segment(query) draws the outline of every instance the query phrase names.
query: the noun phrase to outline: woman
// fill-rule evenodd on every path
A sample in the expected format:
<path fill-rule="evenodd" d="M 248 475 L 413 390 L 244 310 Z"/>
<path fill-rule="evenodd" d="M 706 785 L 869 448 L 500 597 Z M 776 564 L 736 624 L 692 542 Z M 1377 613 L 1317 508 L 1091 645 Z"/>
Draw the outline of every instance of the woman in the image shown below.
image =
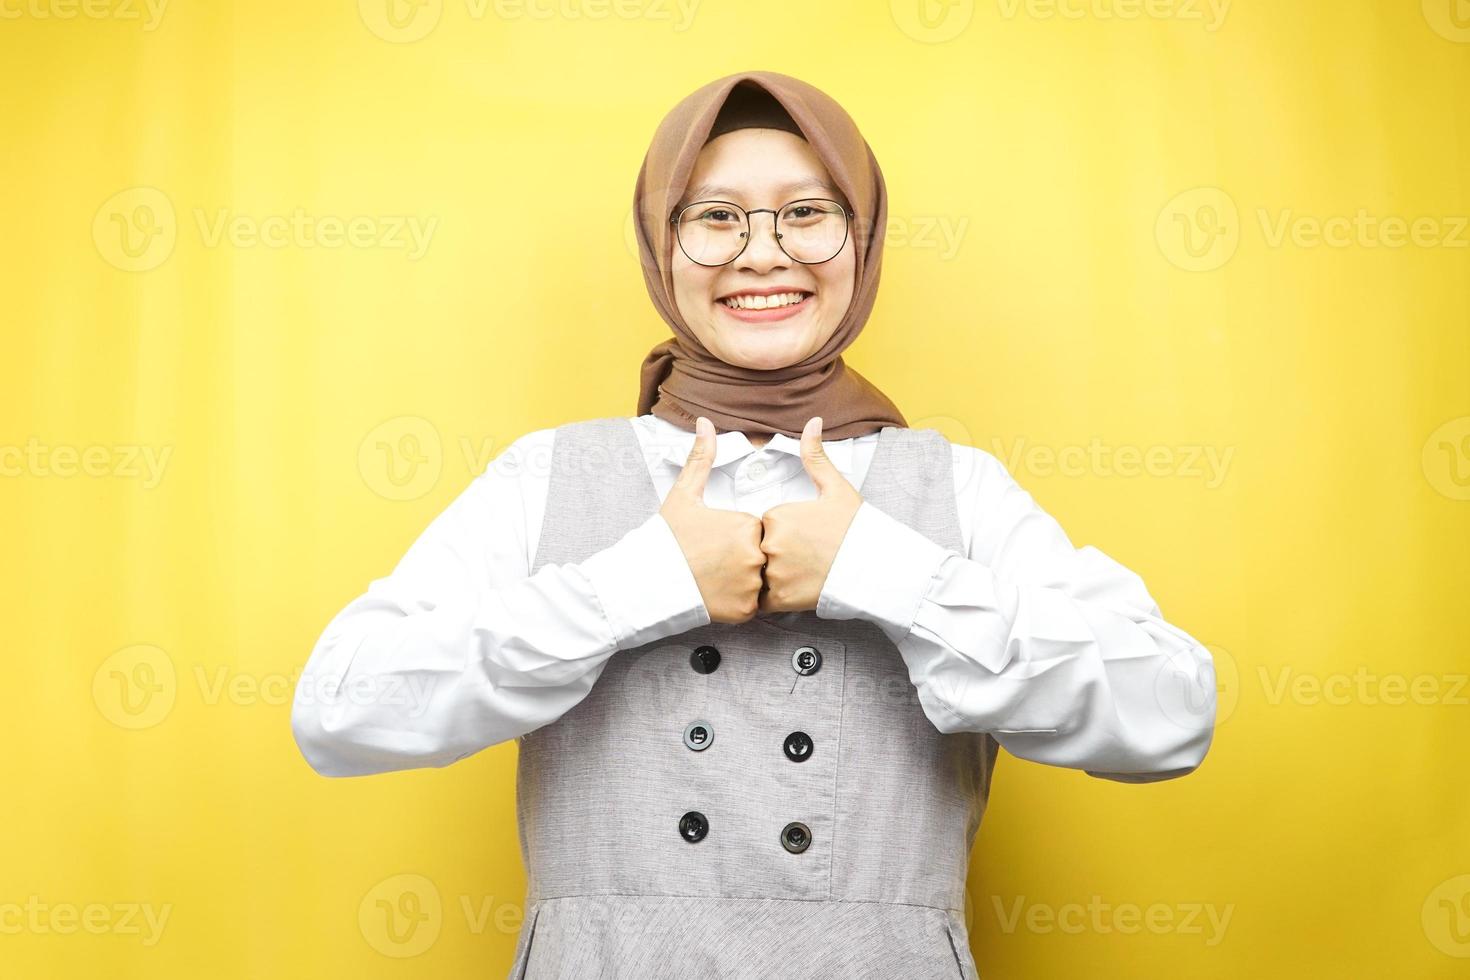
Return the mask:
<path fill-rule="evenodd" d="M 643 364 L 638 416 L 586 420 L 523 435 L 435 521 L 393 571 L 335 617 L 310 656 L 293 712 L 293 732 L 312 767 L 333 777 L 448 764 L 496 743 L 518 739 L 517 812 L 529 892 L 512 977 L 976 977 L 964 916 L 966 874 L 997 751 L 1126 783 L 1178 777 L 1198 767 L 1213 737 L 1214 691 L 1209 653 L 1163 617 L 1138 577 L 1094 548 L 1074 546 L 992 455 L 907 425 L 896 406 L 840 359 L 868 319 L 878 284 L 887 199 L 881 170 L 851 118 L 827 95 L 788 75 L 756 71 L 723 77 L 690 94 L 661 122 L 636 184 L 637 233 L 650 297 L 674 332 Z"/>

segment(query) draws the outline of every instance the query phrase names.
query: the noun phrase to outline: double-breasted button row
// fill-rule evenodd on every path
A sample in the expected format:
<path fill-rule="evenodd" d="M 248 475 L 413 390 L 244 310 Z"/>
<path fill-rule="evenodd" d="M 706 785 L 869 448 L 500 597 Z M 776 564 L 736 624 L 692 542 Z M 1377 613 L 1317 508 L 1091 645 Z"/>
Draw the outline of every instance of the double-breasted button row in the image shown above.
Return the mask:
<path fill-rule="evenodd" d="M 812 836 L 809 826 L 799 821 L 794 821 L 785 825 L 780 832 L 780 842 L 787 851 L 793 853 L 803 853 L 812 843 Z M 707 836 L 709 828 L 708 820 L 702 812 L 691 810 L 681 815 L 678 826 L 680 837 L 691 843 L 697 843 Z"/>
<path fill-rule="evenodd" d="M 797 820 L 783 826 L 779 836 L 780 843 L 789 853 L 802 853 L 810 846 L 812 838 L 809 826 Z M 783 741 L 783 752 L 792 762 L 803 762 L 810 758 L 814 749 L 814 742 L 808 733 L 798 730 L 789 733 Z M 681 837 L 692 844 L 706 838 L 709 827 L 708 819 L 700 811 L 690 810 L 681 816 L 678 827 Z M 683 737 L 685 745 L 693 751 L 702 751 L 712 744 L 714 737 L 713 727 L 707 720 L 697 719 L 686 726 Z M 822 654 L 815 646 L 805 645 L 794 650 L 791 660 L 792 668 L 799 676 L 810 676 L 821 669 Z M 718 669 L 722 658 L 719 650 L 712 645 L 702 644 L 691 650 L 690 665 L 695 672 L 708 675 Z"/>
<path fill-rule="evenodd" d="M 821 668 L 822 654 L 816 647 L 805 645 L 794 650 L 791 661 L 794 671 L 803 676 L 814 674 Z M 701 674 L 710 674 L 718 668 L 721 661 L 721 652 L 712 645 L 705 644 L 696 647 L 691 651 L 690 660 L 692 669 Z"/>
<path fill-rule="evenodd" d="M 814 741 L 805 731 L 793 731 L 784 738 L 783 751 L 787 758 L 794 762 L 803 762 L 810 758 L 814 749 Z M 684 745 L 694 751 L 703 751 L 713 743 L 714 731 L 712 724 L 702 719 L 691 722 L 685 729 L 683 735 Z"/>
<path fill-rule="evenodd" d="M 810 829 L 806 824 L 793 821 L 784 827 L 780 836 L 782 846 L 790 853 L 801 853 L 809 847 L 812 839 Z M 811 757 L 814 746 L 813 739 L 804 731 L 793 731 L 784 739 L 783 750 L 788 758 L 795 762 L 801 762 Z M 817 648 L 809 645 L 797 648 L 792 655 L 792 666 L 798 675 L 809 676 L 820 670 L 822 663 L 822 654 Z"/>

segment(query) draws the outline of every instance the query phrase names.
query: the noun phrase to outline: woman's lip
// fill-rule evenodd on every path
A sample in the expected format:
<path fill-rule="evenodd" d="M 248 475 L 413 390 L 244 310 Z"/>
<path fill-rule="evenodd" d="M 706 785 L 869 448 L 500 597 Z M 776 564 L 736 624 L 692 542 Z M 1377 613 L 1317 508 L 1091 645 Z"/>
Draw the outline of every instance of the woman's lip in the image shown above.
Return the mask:
<path fill-rule="evenodd" d="M 785 319 L 803 311 L 810 303 L 815 294 L 806 294 L 799 303 L 768 309 L 756 310 L 731 307 L 722 301 L 716 301 L 716 305 L 729 315 L 744 322 L 760 323 Z"/>

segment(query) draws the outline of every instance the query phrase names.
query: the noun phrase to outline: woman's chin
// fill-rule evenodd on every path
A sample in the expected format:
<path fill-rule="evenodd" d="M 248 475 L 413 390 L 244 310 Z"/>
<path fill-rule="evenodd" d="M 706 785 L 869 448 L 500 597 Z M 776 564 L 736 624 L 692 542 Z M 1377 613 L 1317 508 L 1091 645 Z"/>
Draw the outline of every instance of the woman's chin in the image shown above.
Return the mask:
<path fill-rule="evenodd" d="M 771 329 L 775 325 L 759 325 L 742 332 L 738 326 L 733 330 L 726 325 L 719 332 L 722 347 L 717 356 L 729 363 L 757 370 L 774 370 L 798 363 L 807 354 L 806 331 L 800 329 L 782 330 Z"/>

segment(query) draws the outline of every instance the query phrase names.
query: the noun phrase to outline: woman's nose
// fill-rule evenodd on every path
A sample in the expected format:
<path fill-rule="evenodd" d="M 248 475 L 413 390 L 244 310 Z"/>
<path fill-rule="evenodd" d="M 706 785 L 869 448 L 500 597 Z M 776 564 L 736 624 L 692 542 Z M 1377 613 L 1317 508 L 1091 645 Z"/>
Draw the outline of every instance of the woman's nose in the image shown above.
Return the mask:
<path fill-rule="evenodd" d="M 789 257 L 780 249 L 775 231 L 775 215 L 763 213 L 748 215 L 750 240 L 735 262 L 737 267 L 759 272 L 785 266 Z"/>

